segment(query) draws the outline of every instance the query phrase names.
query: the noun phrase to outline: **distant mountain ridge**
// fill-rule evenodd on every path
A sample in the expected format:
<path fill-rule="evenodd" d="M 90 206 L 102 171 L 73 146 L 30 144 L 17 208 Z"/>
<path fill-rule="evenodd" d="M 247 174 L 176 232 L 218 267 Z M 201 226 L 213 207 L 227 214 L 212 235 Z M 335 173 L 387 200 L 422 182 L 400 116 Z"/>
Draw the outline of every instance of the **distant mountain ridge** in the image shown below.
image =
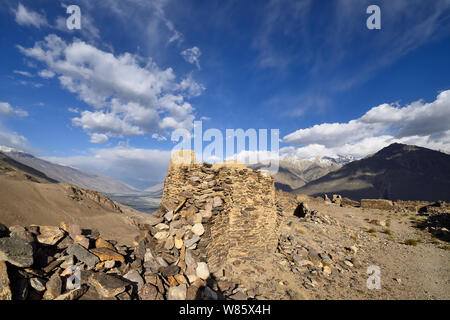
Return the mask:
<path fill-rule="evenodd" d="M 317 179 L 333 171 L 340 169 L 345 164 L 355 160 L 355 158 L 348 156 L 322 157 L 318 157 L 306 159 L 291 155 L 285 155 L 279 162 L 279 168 L 277 173 L 273 174 L 276 188 L 288 192 L 303 186 L 308 183 Z M 256 164 L 248 166 L 251 168 L 258 169 L 265 167 L 265 164 Z"/>
<path fill-rule="evenodd" d="M 163 193 L 164 185 L 164 183 L 160 183 L 152 186 L 144 190 L 145 193 L 150 195 L 154 197 L 158 197 L 161 198 Z"/>
<path fill-rule="evenodd" d="M 57 164 L 35 157 L 33 155 L 14 149 L 0 146 L 0 151 L 12 159 L 20 163 L 43 173 L 48 177 L 56 181 L 69 183 L 83 188 L 97 191 L 109 194 L 132 194 L 141 193 L 142 191 L 125 183 L 109 177 L 93 173 L 84 171 L 70 167 Z"/>
<path fill-rule="evenodd" d="M 315 196 L 327 193 L 337 193 L 356 200 L 363 198 L 380 198 L 392 200 L 415 200 L 434 201 L 439 200 L 450 201 L 450 155 L 422 147 L 394 143 L 389 146 L 366 158 L 348 163 L 338 170 L 331 172 L 316 180 L 310 182 L 304 186 L 296 189 L 293 193 L 300 193 Z"/>

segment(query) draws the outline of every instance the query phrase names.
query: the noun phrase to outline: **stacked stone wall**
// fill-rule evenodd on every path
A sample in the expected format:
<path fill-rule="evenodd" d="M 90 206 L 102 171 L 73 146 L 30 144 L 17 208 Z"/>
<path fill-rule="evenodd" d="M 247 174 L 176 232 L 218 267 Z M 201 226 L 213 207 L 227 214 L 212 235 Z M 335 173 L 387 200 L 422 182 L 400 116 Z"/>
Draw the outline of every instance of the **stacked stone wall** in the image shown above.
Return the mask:
<path fill-rule="evenodd" d="M 274 182 L 272 176 L 248 168 L 244 165 L 235 163 L 217 164 L 196 163 L 193 152 L 189 151 L 181 162 L 173 160 L 180 158 L 176 153 L 173 157 L 166 177 L 161 205 L 161 209 L 167 211 L 171 210 L 178 211 L 187 218 L 198 213 L 202 214 L 205 227 L 205 233 L 199 244 L 199 248 L 204 248 L 210 269 L 219 276 L 231 268 L 236 262 L 246 264 L 255 265 L 270 254 L 275 252 L 278 244 L 278 217 L 275 196 Z"/>

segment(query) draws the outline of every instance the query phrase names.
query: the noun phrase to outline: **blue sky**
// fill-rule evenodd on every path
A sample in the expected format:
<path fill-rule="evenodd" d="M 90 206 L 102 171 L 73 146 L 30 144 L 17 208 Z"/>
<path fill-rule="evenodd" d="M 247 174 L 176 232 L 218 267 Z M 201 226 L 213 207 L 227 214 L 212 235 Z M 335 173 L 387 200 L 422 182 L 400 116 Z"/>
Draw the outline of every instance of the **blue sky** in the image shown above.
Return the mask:
<path fill-rule="evenodd" d="M 163 180 L 173 144 L 170 140 L 171 132 L 178 128 L 192 129 L 192 120 L 203 120 L 203 129 L 252 128 L 280 129 L 281 153 L 310 158 L 315 156 L 340 154 L 362 157 L 395 141 L 450 151 L 450 19 L 450 0 L 422 1 L 394 0 L 386 1 L 340 0 L 326 1 L 184 1 L 174 0 L 76 1 L 64 2 L 44 0 L 18 1 L 6 0 L 0 8 L 0 37 L 2 61 L 0 65 L 0 144 L 28 151 L 52 161 L 103 173 L 143 188 Z M 65 24 L 68 15 L 65 7 L 74 3 L 81 8 L 82 30 L 68 30 Z M 373 3 L 381 7 L 381 30 L 368 30 L 366 8 Z"/>

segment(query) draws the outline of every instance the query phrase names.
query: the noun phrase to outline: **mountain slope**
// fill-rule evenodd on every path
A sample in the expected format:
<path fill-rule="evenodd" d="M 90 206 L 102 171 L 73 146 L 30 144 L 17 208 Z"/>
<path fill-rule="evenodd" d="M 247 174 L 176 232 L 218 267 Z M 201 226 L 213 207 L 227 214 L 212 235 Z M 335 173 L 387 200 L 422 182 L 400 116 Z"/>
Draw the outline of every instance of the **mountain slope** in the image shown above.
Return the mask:
<path fill-rule="evenodd" d="M 160 183 L 162 184 L 157 184 L 150 187 L 144 190 L 145 193 L 153 197 L 157 198 L 161 198 L 163 193 L 164 185 L 164 183 Z"/>
<path fill-rule="evenodd" d="M 66 166 L 60 165 L 43 160 L 26 153 L 3 147 L 0 150 L 9 157 L 20 163 L 21 163 L 43 173 L 50 178 L 60 182 L 64 182 L 76 185 L 80 187 L 106 193 L 134 194 L 141 192 L 138 189 L 112 178 L 88 172 L 86 172 Z"/>
<path fill-rule="evenodd" d="M 17 162 L 0 152 L 0 222 L 8 226 L 17 225 L 50 225 L 57 226 L 63 221 L 76 224 L 88 229 L 98 229 L 101 234 L 109 238 L 131 243 L 139 231 L 128 216 L 128 208 L 119 208 L 117 204 L 98 192 L 83 189 L 69 184 L 56 182 L 40 172 Z"/>
<path fill-rule="evenodd" d="M 317 179 L 333 171 L 340 169 L 342 165 L 355 159 L 340 157 L 335 158 L 327 157 L 318 157 L 314 159 L 304 159 L 293 156 L 286 156 L 279 161 L 279 169 L 277 173 L 273 175 L 276 188 L 285 191 L 291 191 L 303 186 L 309 182 Z M 259 169 L 266 166 L 262 164 L 248 165 L 254 169 Z"/>
<path fill-rule="evenodd" d="M 295 190 L 294 193 L 300 193 L 315 196 L 325 193 L 337 193 L 353 199 L 370 198 L 381 198 L 393 200 L 419 200 L 432 201 L 439 200 L 450 201 L 450 155 L 440 152 L 420 147 L 394 143 L 373 155 L 360 160 L 351 162 L 340 169 L 330 173 Z"/>

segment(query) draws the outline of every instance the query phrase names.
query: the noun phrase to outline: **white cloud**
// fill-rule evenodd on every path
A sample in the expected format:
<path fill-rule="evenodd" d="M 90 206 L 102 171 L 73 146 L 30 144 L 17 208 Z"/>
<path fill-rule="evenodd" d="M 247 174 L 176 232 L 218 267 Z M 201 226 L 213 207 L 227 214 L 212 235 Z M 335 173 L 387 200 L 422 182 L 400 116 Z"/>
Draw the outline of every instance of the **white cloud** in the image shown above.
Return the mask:
<path fill-rule="evenodd" d="M 81 17 L 81 29 L 78 30 L 76 29 L 71 30 L 67 28 L 67 17 L 60 16 L 56 18 L 55 23 L 55 28 L 60 31 L 68 33 L 80 33 L 86 38 L 90 40 L 96 40 L 100 39 L 100 31 L 94 24 L 93 19 L 88 12 L 83 10 Z"/>
<path fill-rule="evenodd" d="M 377 152 L 381 149 L 388 146 L 393 143 L 399 143 L 411 145 L 415 145 L 436 150 L 447 151 L 448 153 L 450 144 L 450 130 L 448 130 L 440 140 L 433 140 L 428 136 L 413 136 L 401 138 L 397 138 L 389 135 L 385 135 L 365 138 L 361 141 L 350 143 L 346 143 L 340 146 L 328 147 L 318 144 L 310 144 L 303 147 L 296 148 L 291 146 L 280 149 L 280 153 L 282 156 L 289 155 L 294 155 L 301 158 L 310 159 L 320 156 L 326 156 L 349 155 L 358 159 Z"/>
<path fill-rule="evenodd" d="M 34 76 L 30 73 L 30 72 L 18 70 L 14 70 L 13 72 L 17 74 L 19 74 L 26 77 L 30 77 L 30 78 Z"/>
<path fill-rule="evenodd" d="M 14 11 L 15 15 L 15 21 L 20 25 L 29 26 L 33 26 L 37 28 L 48 25 L 46 18 L 42 15 L 34 11 L 30 10 L 25 7 L 20 3 L 19 2 L 17 10 Z"/>
<path fill-rule="evenodd" d="M 198 83 L 194 80 L 193 81 L 192 75 L 189 75 L 189 76 L 185 78 L 180 82 L 180 86 L 179 86 L 181 91 L 186 92 L 189 97 L 194 97 L 199 96 L 204 92 L 205 88 L 203 85 Z"/>
<path fill-rule="evenodd" d="M 200 68 L 200 63 L 199 59 L 201 55 L 201 51 L 198 47 L 194 46 L 194 47 L 187 49 L 181 52 L 182 57 L 188 62 L 196 65 L 199 70 Z"/>
<path fill-rule="evenodd" d="M 81 111 L 81 117 L 77 117 L 72 119 L 73 124 L 77 126 L 81 126 L 85 130 L 89 132 L 102 132 L 106 133 L 110 135 L 124 135 L 128 136 L 139 135 L 143 133 L 139 127 L 131 125 L 126 121 L 122 119 L 117 115 L 113 113 L 107 113 L 100 111 L 93 112 L 89 111 Z"/>
<path fill-rule="evenodd" d="M 101 134 L 95 133 L 91 135 L 91 136 L 90 142 L 92 143 L 99 144 L 103 144 L 107 142 L 108 140 L 108 136 L 104 134 Z"/>
<path fill-rule="evenodd" d="M 23 136 L 16 133 L 17 132 L 12 132 L 4 128 L 0 125 L 0 145 L 1 145 L 14 148 L 22 149 L 26 148 L 27 143 L 27 139 Z"/>
<path fill-rule="evenodd" d="M 79 113 L 80 112 L 78 108 L 75 108 L 69 107 L 67 110 L 72 113 Z"/>
<path fill-rule="evenodd" d="M 152 149 L 135 148 L 127 146 L 118 146 L 113 148 L 93 149 L 89 155 L 66 157 L 46 157 L 45 159 L 49 161 L 78 168 L 85 170 L 101 173 L 126 182 L 132 184 L 136 184 L 137 180 L 141 183 L 147 181 L 149 185 L 161 182 L 164 180 L 170 160 L 171 151 L 167 151 Z"/>
<path fill-rule="evenodd" d="M 154 133 L 153 135 L 152 133 L 152 138 L 158 141 L 166 141 L 167 139 L 166 137 L 158 134 L 159 133 Z"/>
<path fill-rule="evenodd" d="M 311 157 L 315 155 L 327 156 L 340 154 L 361 157 L 378 150 L 394 142 L 419 145 L 425 147 L 443 150 L 450 150 L 450 90 L 439 93 L 435 101 L 428 103 L 417 101 L 403 107 L 393 104 L 384 104 L 372 108 L 361 117 L 345 123 L 324 123 L 308 128 L 298 130 L 284 137 L 283 142 L 300 146 L 300 148 L 289 147 L 282 150 L 286 152 L 292 152 L 301 157 Z"/>
<path fill-rule="evenodd" d="M 20 109 L 13 108 L 9 103 L 5 102 L 0 102 L 0 115 L 5 115 L 9 116 L 16 115 L 14 116 L 24 117 L 28 116 L 28 112 L 25 111 Z"/>
<path fill-rule="evenodd" d="M 45 70 L 45 69 L 43 70 L 39 72 L 38 71 L 39 76 L 46 79 L 53 78 L 55 75 L 55 73 L 49 70 Z"/>
<path fill-rule="evenodd" d="M 165 132 L 178 128 L 191 129 L 194 118 L 194 107 L 184 99 L 188 97 L 198 95 L 204 90 L 203 86 L 197 83 L 190 77 L 185 78 L 181 82 L 177 82 L 175 74 L 171 68 L 161 69 L 150 58 L 146 59 L 137 55 L 126 53 L 117 56 L 99 49 L 82 41 L 78 41 L 68 44 L 56 35 L 48 35 L 44 41 L 38 42 L 31 48 L 25 48 L 18 46 L 21 52 L 44 63 L 49 71 L 57 75 L 59 80 L 63 87 L 79 96 L 79 98 L 96 109 L 95 111 L 83 111 L 81 117 L 73 118 L 73 124 L 81 127 L 89 133 L 101 133 L 111 136 L 141 135 L 146 133 Z"/>

